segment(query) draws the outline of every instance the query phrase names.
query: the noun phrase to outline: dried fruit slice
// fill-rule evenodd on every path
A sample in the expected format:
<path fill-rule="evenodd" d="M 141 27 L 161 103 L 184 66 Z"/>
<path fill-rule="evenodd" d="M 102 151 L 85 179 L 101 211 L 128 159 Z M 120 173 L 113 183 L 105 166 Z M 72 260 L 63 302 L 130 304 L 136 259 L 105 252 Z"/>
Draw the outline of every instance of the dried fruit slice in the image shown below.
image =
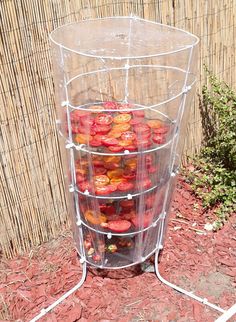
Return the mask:
<path fill-rule="evenodd" d="M 86 219 L 89 223 L 94 225 L 98 225 L 102 223 L 105 223 L 107 221 L 107 217 L 103 214 L 99 213 L 95 213 L 97 212 L 91 210 L 87 210 L 84 215 Z"/>
<path fill-rule="evenodd" d="M 107 114 L 99 114 L 95 119 L 95 123 L 99 125 L 110 125 L 113 121 L 113 119 L 111 115 Z"/>
<path fill-rule="evenodd" d="M 119 124 L 128 123 L 131 119 L 131 115 L 127 113 L 123 113 L 125 114 L 120 114 L 114 117 L 113 122 L 117 124 Z"/>
<path fill-rule="evenodd" d="M 112 231 L 115 232 L 120 233 L 125 232 L 129 230 L 131 226 L 131 223 L 129 221 L 125 220 L 115 220 L 113 221 L 109 221 L 107 224 L 107 228 Z"/>

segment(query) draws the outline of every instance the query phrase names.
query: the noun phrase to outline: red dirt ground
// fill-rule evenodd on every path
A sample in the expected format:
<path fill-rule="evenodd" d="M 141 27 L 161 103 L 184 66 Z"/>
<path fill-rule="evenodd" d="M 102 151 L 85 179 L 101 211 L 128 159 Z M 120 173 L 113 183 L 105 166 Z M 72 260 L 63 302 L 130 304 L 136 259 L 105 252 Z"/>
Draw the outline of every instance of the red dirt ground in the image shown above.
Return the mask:
<path fill-rule="evenodd" d="M 174 200 L 172 206 L 171 215 L 164 249 L 161 256 L 160 267 L 161 274 L 171 282 L 190 290 L 225 309 L 233 305 L 236 301 L 235 287 L 236 283 L 236 216 L 232 216 L 223 229 L 216 233 L 204 229 L 205 223 L 213 221 L 214 216 L 202 210 L 201 201 L 195 198 L 189 186 L 183 179 L 179 178 Z M 163 285 L 156 277 L 154 273 L 142 273 L 139 266 L 124 270 L 98 272 L 90 269 L 86 281 L 81 289 L 71 296 L 49 314 L 39 321 L 61 322 L 84 321 L 92 322 L 97 321 L 103 322 L 114 321 L 121 322 L 151 321 L 192 322 L 213 321 L 221 314 Z M 66 232 L 63 236 L 33 250 L 29 254 L 10 260 L 0 262 L 0 321 L 29 321 L 43 308 L 48 306 L 79 281 L 81 274 L 81 269 L 70 233 Z M 228 321 L 236 321 L 235 317 Z"/>

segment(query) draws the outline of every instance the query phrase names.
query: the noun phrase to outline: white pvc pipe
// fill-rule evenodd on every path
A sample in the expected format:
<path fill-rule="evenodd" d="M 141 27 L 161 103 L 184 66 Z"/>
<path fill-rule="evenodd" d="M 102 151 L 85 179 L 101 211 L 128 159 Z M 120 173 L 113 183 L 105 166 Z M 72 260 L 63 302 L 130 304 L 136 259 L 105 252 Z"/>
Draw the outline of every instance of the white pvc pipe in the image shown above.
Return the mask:
<path fill-rule="evenodd" d="M 198 301 L 203 304 L 208 306 L 222 313 L 226 313 L 227 311 L 209 302 L 208 301 L 206 298 L 202 298 L 193 294 L 194 293 L 185 290 L 176 285 L 169 282 L 162 277 L 159 272 L 158 267 L 158 260 L 159 252 L 157 251 L 155 255 L 155 271 L 157 276 L 159 280 L 168 286 L 178 291 L 179 292 L 184 294 Z M 225 321 L 227 320 L 222 320 L 222 322 Z"/>
<path fill-rule="evenodd" d="M 86 266 L 86 262 L 83 263 L 83 267 L 82 276 L 80 282 L 77 284 L 71 289 L 63 295 L 57 300 L 48 307 L 44 309 L 42 309 L 40 313 L 31 320 L 28 322 L 35 322 L 37 321 L 53 309 L 63 301 L 69 296 L 82 286 L 86 278 L 87 269 Z"/>
<path fill-rule="evenodd" d="M 222 315 L 216 320 L 214 321 L 217 322 L 225 322 L 229 320 L 235 313 L 236 315 L 236 304 L 235 304 Z"/>

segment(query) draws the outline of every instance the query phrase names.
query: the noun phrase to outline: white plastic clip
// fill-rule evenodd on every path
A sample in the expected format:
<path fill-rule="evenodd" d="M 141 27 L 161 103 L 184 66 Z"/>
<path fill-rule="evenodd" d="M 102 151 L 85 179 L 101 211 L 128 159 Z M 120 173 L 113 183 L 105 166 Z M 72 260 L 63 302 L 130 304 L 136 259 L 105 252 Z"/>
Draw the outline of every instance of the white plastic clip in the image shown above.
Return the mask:
<path fill-rule="evenodd" d="M 163 245 L 160 244 L 158 247 L 161 251 L 163 249 Z"/>
<path fill-rule="evenodd" d="M 127 197 L 128 200 L 131 200 L 132 199 L 132 195 L 130 194 L 128 194 Z"/>
<path fill-rule="evenodd" d="M 141 262 L 143 262 L 147 259 L 145 257 L 141 257 Z"/>
<path fill-rule="evenodd" d="M 82 264 L 85 263 L 85 257 L 81 257 L 80 260 L 81 265 Z"/>
<path fill-rule="evenodd" d="M 128 150 L 124 150 L 124 154 L 129 154 L 131 152 Z"/>
<path fill-rule="evenodd" d="M 68 105 L 70 103 L 67 101 L 62 101 L 61 106 L 64 107 Z"/>
<path fill-rule="evenodd" d="M 174 173 L 173 171 L 171 174 L 171 177 L 175 177 L 176 175 L 175 171 Z"/>
<path fill-rule="evenodd" d="M 65 148 L 68 149 L 72 148 L 74 145 L 73 143 L 69 143 L 67 144 L 66 144 Z"/>
<path fill-rule="evenodd" d="M 76 223 L 77 226 L 81 226 L 82 222 L 79 218 Z"/>
<path fill-rule="evenodd" d="M 130 67 L 130 65 L 129 64 L 125 64 L 124 68 L 125 66 L 125 69 L 129 69 Z"/>
<path fill-rule="evenodd" d="M 203 298 L 203 299 L 202 303 L 205 304 L 209 303 L 208 302 L 207 298 Z"/>
<path fill-rule="evenodd" d="M 69 192 L 74 192 L 75 190 L 73 186 L 71 186 L 73 185 L 69 186 Z"/>
<path fill-rule="evenodd" d="M 191 86 L 185 86 L 187 87 L 183 88 L 183 93 L 186 94 L 187 94 L 187 92 L 191 90 Z"/>
<path fill-rule="evenodd" d="M 89 195 L 89 191 L 86 189 L 84 192 L 85 195 Z"/>
<path fill-rule="evenodd" d="M 112 238 L 112 234 L 110 233 L 108 233 L 107 236 L 108 239 L 111 239 Z"/>
<path fill-rule="evenodd" d="M 154 227 L 158 226 L 157 225 L 157 222 L 156 221 L 151 225 Z"/>

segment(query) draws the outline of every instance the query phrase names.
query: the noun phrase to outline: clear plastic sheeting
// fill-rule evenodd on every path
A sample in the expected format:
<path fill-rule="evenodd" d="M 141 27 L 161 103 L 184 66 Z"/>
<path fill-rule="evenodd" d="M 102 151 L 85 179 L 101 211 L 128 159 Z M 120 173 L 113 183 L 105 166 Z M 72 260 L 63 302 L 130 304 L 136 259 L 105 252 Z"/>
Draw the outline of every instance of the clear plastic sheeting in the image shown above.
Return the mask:
<path fill-rule="evenodd" d="M 142 262 L 163 246 L 165 232 L 171 199 L 175 184 L 175 176 L 178 170 L 191 100 L 195 88 L 196 50 L 198 40 L 194 35 L 178 29 L 134 17 L 115 17 L 83 21 L 59 27 L 51 35 L 52 51 L 56 97 L 57 123 L 60 139 L 60 144 L 66 182 L 69 195 L 68 199 L 73 225 L 74 237 L 79 255 L 91 265 L 102 268 L 122 268 Z"/>

